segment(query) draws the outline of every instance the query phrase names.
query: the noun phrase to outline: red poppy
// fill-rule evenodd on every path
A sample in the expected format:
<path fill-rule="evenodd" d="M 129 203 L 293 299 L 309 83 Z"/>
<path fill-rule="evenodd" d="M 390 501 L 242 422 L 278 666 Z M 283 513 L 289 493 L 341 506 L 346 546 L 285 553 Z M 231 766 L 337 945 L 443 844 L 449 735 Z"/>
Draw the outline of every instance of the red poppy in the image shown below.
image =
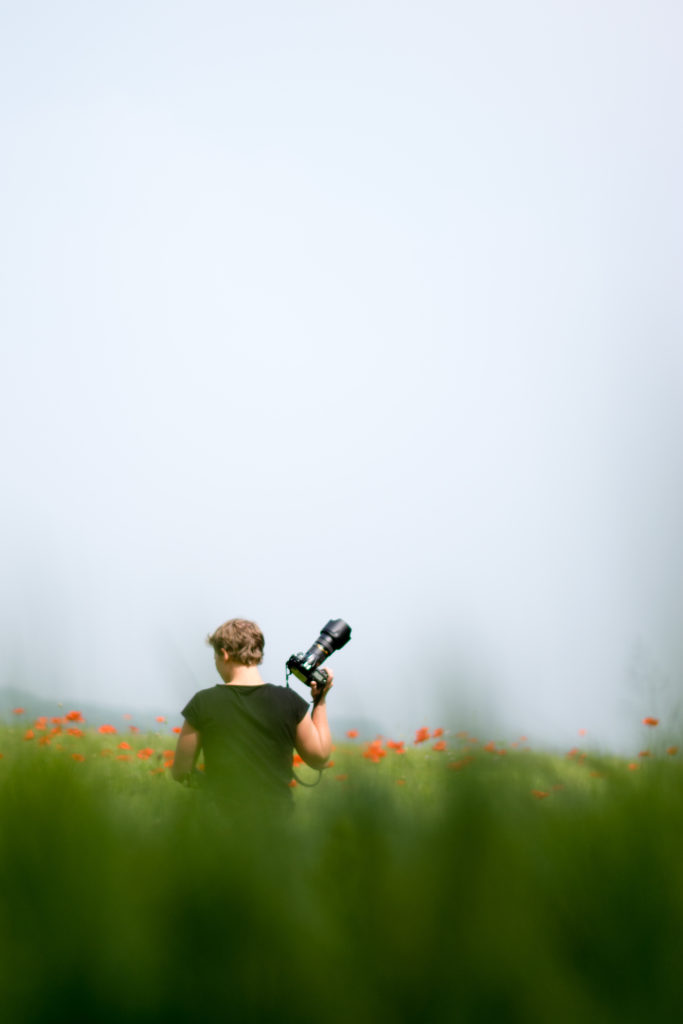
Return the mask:
<path fill-rule="evenodd" d="M 131 734 L 137 734 L 139 733 L 139 729 L 136 725 L 132 725 L 128 727 Z"/>
<path fill-rule="evenodd" d="M 50 744 L 51 740 L 51 737 L 46 735 L 47 736 L 42 736 L 39 741 L 40 745 L 46 745 Z"/>
<path fill-rule="evenodd" d="M 67 733 L 74 736 L 78 737 L 82 737 L 84 734 L 82 730 L 76 727 L 72 727 L 67 729 Z"/>
<path fill-rule="evenodd" d="M 637 770 L 638 770 L 639 766 L 640 765 L 634 762 L 633 762 L 628 764 L 628 770 L 632 771 Z"/>
<path fill-rule="evenodd" d="M 157 722 L 162 724 L 167 722 L 165 721 L 167 721 L 166 717 L 162 716 L 157 716 L 156 719 Z"/>
<path fill-rule="evenodd" d="M 646 717 L 642 719 L 642 723 L 649 726 L 655 726 L 659 724 L 659 719 L 654 717 Z"/>
<path fill-rule="evenodd" d="M 356 729 L 351 729 L 346 732 L 346 736 L 350 739 L 354 739 L 358 737 L 358 730 Z"/>
<path fill-rule="evenodd" d="M 397 778 L 395 782 L 399 785 L 405 785 L 406 781 L 404 778 Z"/>
<path fill-rule="evenodd" d="M 344 781 L 348 779 L 348 774 L 337 774 L 334 778 L 338 781 Z"/>
<path fill-rule="evenodd" d="M 118 745 L 119 749 L 126 750 L 130 750 L 131 748 L 130 744 L 129 744 L 125 741 L 121 741 Z"/>
<path fill-rule="evenodd" d="M 84 720 L 81 711 L 71 711 L 64 716 L 66 720 L 74 722 L 83 722 Z"/>
<path fill-rule="evenodd" d="M 415 745 L 424 742 L 430 738 L 430 730 L 426 727 L 422 727 L 416 731 L 414 742 Z"/>
<path fill-rule="evenodd" d="M 182 730 L 181 731 L 181 727 L 175 726 L 177 727 L 173 727 L 172 732 L 176 734 L 180 734 Z"/>
<path fill-rule="evenodd" d="M 137 752 L 137 757 L 141 759 L 147 759 L 153 755 L 154 751 L 152 748 L 147 747 L 143 748 Z"/>
<path fill-rule="evenodd" d="M 386 756 L 386 752 L 381 745 L 381 739 L 377 739 L 368 743 L 368 744 L 363 752 L 363 757 L 377 764 L 382 758 Z"/>
<path fill-rule="evenodd" d="M 537 799 L 543 799 L 549 796 L 549 792 L 536 789 L 532 789 L 531 792 L 533 796 Z"/>
<path fill-rule="evenodd" d="M 292 778 L 288 784 L 289 785 L 291 789 L 292 788 L 296 787 L 298 784 L 296 780 Z"/>
<path fill-rule="evenodd" d="M 666 749 L 666 753 L 671 756 L 675 755 L 678 751 L 678 747 L 676 746 L 671 746 Z"/>
<path fill-rule="evenodd" d="M 496 746 L 494 742 L 490 741 L 484 745 L 483 749 L 488 752 L 495 752 L 496 750 Z"/>
<path fill-rule="evenodd" d="M 121 755 L 117 755 L 116 760 L 123 761 L 127 761 L 131 760 L 131 755 L 125 754 L 119 754 Z"/>
<path fill-rule="evenodd" d="M 578 735 L 583 737 L 584 735 L 585 737 L 587 730 L 584 728 L 582 728 L 578 730 Z"/>
<path fill-rule="evenodd" d="M 34 739 L 34 733 L 32 729 L 28 729 L 25 734 L 24 737 L 25 740 L 30 740 Z"/>
<path fill-rule="evenodd" d="M 387 740 L 386 747 L 393 750 L 397 753 L 404 753 L 404 741 L 399 741 Z"/>
<path fill-rule="evenodd" d="M 442 751 L 446 750 L 447 745 L 445 741 L 441 740 L 432 745 L 432 749 L 435 751 Z"/>
<path fill-rule="evenodd" d="M 437 738 L 443 735 L 444 733 L 444 729 L 440 727 L 437 728 L 432 731 L 432 738 Z"/>
<path fill-rule="evenodd" d="M 298 766 L 304 763 L 303 759 L 296 751 L 293 755 L 293 766 Z"/>
<path fill-rule="evenodd" d="M 650 751 L 648 750 L 643 750 L 639 752 L 639 756 L 642 757 L 649 757 L 650 755 Z"/>
<path fill-rule="evenodd" d="M 102 734 L 116 734 L 117 730 L 113 725 L 109 724 L 104 724 L 99 727 L 98 731 Z"/>
<path fill-rule="evenodd" d="M 72 753 L 71 755 L 72 759 L 77 760 L 75 761 L 83 762 L 85 759 L 84 755 L 79 753 Z"/>
<path fill-rule="evenodd" d="M 25 713 L 25 709 L 22 707 L 18 707 L 13 709 L 13 714 L 18 715 Z"/>

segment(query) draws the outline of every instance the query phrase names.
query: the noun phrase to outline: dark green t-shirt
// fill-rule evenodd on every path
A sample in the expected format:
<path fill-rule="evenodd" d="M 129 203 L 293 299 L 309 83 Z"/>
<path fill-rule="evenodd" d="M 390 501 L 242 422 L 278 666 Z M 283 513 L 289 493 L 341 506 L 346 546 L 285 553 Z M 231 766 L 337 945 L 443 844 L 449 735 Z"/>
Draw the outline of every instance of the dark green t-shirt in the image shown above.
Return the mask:
<path fill-rule="evenodd" d="M 252 686 L 239 686 L 219 684 L 196 693 L 181 712 L 187 722 L 201 733 L 207 786 L 219 797 L 242 804 L 259 798 L 284 802 L 291 801 L 292 757 L 297 726 L 308 710 L 308 703 L 290 688 L 266 683 Z"/>

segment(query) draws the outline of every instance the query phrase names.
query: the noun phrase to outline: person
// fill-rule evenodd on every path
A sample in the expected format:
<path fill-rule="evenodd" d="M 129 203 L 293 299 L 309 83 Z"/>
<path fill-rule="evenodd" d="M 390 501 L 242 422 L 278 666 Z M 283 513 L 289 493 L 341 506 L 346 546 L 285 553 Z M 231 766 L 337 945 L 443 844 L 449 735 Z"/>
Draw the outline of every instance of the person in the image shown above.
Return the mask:
<path fill-rule="evenodd" d="M 183 782 L 192 776 L 201 749 L 205 760 L 205 787 L 223 804 L 239 809 L 268 806 L 285 808 L 292 805 L 292 765 L 294 748 L 310 767 L 322 769 L 329 759 L 332 743 L 326 708 L 326 697 L 333 684 L 333 672 L 327 669 L 325 686 L 312 686 L 313 710 L 309 711 L 308 703 L 293 689 L 264 682 L 258 670 L 263 658 L 264 636 L 256 622 L 231 618 L 207 637 L 221 682 L 196 693 L 182 710 L 184 721 L 177 743 L 172 772 L 175 781 Z"/>

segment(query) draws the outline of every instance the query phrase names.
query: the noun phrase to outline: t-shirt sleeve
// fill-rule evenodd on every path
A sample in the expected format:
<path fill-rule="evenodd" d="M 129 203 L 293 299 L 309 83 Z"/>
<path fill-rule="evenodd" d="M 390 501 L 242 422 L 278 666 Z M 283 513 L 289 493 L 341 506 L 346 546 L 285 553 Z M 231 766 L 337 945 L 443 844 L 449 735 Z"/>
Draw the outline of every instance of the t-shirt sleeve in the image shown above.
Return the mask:
<path fill-rule="evenodd" d="M 201 727 L 201 712 L 200 708 L 201 700 L 200 694 L 196 693 L 181 711 L 181 713 L 190 726 L 199 730 Z"/>
<path fill-rule="evenodd" d="M 295 725 L 298 725 L 304 717 L 309 708 L 308 702 L 293 690 L 289 690 L 292 707 L 292 713 Z"/>

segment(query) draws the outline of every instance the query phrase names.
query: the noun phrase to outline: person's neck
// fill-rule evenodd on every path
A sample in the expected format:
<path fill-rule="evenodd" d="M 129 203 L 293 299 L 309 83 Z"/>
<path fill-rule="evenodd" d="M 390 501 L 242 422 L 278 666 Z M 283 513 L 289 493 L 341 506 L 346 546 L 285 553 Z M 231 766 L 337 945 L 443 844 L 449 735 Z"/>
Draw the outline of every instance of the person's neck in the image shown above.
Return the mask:
<path fill-rule="evenodd" d="M 222 677 L 225 684 L 235 686 L 247 686 L 264 685 L 257 665 L 256 666 L 235 665 L 228 678 Z"/>

